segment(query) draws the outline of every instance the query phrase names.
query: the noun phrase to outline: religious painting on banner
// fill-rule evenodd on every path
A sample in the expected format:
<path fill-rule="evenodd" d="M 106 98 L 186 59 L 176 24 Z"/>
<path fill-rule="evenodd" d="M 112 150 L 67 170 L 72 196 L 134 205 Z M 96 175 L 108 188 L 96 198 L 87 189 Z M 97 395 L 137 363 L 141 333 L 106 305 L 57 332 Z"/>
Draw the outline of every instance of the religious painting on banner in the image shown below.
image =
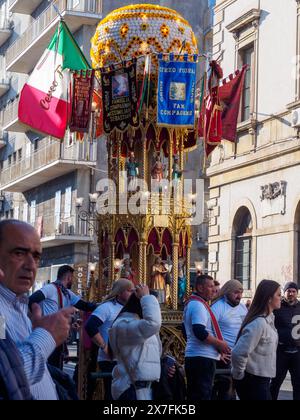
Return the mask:
<path fill-rule="evenodd" d="M 125 65 L 118 69 L 111 71 L 102 73 L 102 85 L 103 107 L 103 123 L 105 133 L 110 134 L 115 129 L 123 132 L 128 129 L 129 126 L 135 127 L 139 127 L 139 118 L 137 110 L 137 102 L 138 104 L 136 81 L 136 61 L 129 66 Z"/>
<path fill-rule="evenodd" d="M 195 108 L 196 78 L 197 68 L 196 59 L 192 62 L 188 62 L 186 56 L 186 61 L 182 62 L 176 61 L 168 61 L 160 60 L 159 65 L 158 99 L 158 113 L 157 122 L 159 126 L 169 127 L 194 128 L 195 124 Z"/>
<path fill-rule="evenodd" d="M 93 96 L 95 76 L 95 70 L 84 70 L 86 71 L 74 72 L 73 77 L 73 90 L 72 111 L 70 125 L 70 131 L 73 132 L 84 133 L 88 133 L 91 119 L 91 113 Z"/>

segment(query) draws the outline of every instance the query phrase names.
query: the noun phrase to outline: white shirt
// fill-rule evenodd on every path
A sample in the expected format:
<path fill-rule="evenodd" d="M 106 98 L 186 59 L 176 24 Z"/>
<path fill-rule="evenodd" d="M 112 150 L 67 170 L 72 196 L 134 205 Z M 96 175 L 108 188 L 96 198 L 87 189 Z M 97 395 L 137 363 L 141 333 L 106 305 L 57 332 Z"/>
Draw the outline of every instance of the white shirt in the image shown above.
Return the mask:
<path fill-rule="evenodd" d="M 99 329 L 99 332 L 107 345 L 108 341 L 108 336 L 109 330 L 124 306 L 115 300 L 106 302 L 101 305 L 93 312 L 92 316 L 96 317 L 103 323 Z M 98 362 L 111 361 L 109 357 L 105 353 L 102 349 L 99 349 L 98 358 Z"/>
<path fill-rule="evenodd" d="M 17 346 L 23 360 L 25 373 L 29 383 L 32 396 L 37 400 L 58 400 L 56 389 L 46 365 L 48 358 L 56 348 L 56 344 L 51 334 L 44 329 L 38 328 L 32 331 L 32 325 L 27 315 L 28 311 L 28 306 L 26 302 L 26 298 L 19 298 L 11 291 L 0 284 L 0 315 L 5 319 L 6 329 Z"/>
<path fill-rule="evenodd" d="M 215 336 L 213 326 L 210 315 L 206 308 L 201 302 L 197 301 L 191 301 L 185 309 L 184 316 L 184 323 L 186 331 L 187 337 L 187 344 L 185 356 L 188 357 L 202 357 L 215 360 L 220 360 L 220 355 L 218 351 L 211 345 L 201 341 L 194 335 L 193 330 L 193 325 L 199 324 L 205 326 L 206 330 L 210 335 Z"/>
<path fill-rule="evenodd" d="M 236 340 L 242 324 L 246 316 L 248 311 L 245 305 L 242 303 L 235 307 L 232 307 L 227 301 L 226 296 L 214 303 L 211 308 L 218 322 L 224 339 L 232 350 L 236 343 Z"/>
<path fill-rule="evenodd" d="M 40 303 L 44 316 L 50 315 L 58 312 L 62 309 L 60 306 L 58 290 L 54 284 L 48 284 L 39 291 L 42 292 L 46 299 Z M 63 304 L 63 308 L 67 308 L 75 305 L 82 299 L 70 290 L 68 290 L 68 296 L 65 296 L 62 292 Z"/>

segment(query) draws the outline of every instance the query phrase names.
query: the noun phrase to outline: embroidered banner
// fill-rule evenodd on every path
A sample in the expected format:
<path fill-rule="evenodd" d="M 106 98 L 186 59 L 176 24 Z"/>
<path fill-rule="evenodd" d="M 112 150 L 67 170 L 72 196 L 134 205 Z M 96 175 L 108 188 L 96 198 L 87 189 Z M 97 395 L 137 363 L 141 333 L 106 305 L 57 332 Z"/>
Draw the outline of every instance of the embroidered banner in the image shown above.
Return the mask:
<path fill-rule="evenodd" d="M 139 119 L 137 109 L 137 105 L 136 70 L 136 61 L 132 65 L 113 70 L 102 74 L 103 115 L 104 132 L 108 134 L 115 129 L 124 132 L 129 126 L 138 127 L 139 123 Z"/>
<path fill-rule="evenodd" d="M 95 75 L 95 70 L 89 71 L 83 71 L 77 72 L 73 74 L 73 91 L 72 112 L 70 124 L 70 132 L 88 133 L 89 131 L 93 95 Z"/>
<path fill-rule="evenodd" d="M 168 62 L 161 60 L 159 64 L 158 100 L 158 126 L 176 126 L 184 128 L 194 128 L 195 124 L 195 104 L 196 78 L 197 66 L 196 62 L 184 62 L 170 61 Z"/>

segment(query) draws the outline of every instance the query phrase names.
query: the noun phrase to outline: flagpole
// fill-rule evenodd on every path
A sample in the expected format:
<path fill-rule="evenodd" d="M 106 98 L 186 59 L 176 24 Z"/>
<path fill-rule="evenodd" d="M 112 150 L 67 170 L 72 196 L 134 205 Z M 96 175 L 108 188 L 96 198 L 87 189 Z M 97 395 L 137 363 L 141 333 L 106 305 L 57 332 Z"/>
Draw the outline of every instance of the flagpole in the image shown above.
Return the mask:
<path fill-rule="evenodd" d="M 49 4 L 50 2 L 53 7 L 55 11 L 59 16 L 62 21 L 63 19 L 63 17 L 56 4 L 51 1 L 53 0 L 48 0 Z"/>

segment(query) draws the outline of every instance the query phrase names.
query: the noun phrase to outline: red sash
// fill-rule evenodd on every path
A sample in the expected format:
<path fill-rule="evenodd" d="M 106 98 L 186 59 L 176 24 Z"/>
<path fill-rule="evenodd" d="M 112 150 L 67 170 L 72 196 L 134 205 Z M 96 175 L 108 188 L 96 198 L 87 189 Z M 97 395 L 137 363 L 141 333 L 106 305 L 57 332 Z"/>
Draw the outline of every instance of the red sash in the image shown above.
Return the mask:
<path fill-rule="evenodd" d="M 218 322 L 215 316 L 207 302 L 199 296 L 195 295 L 192 295 L 186 304 L 186 306 L 192 301 L 197 301 L 203 304 L 207 310 L 211 318 L 212 323 L 214 331 L 216 336 L 219 340 L 224 341 L 223 334 L 222 336 L 221 330 L 219 326 Z"/>
<path fill-rule="evenodd" d="M 59 286 L 54 283 L 53 284 L 56 288 L 58 293 L 58 297 L 59 309 L 63 309 L 63 295 L 61 290 Z"/>

